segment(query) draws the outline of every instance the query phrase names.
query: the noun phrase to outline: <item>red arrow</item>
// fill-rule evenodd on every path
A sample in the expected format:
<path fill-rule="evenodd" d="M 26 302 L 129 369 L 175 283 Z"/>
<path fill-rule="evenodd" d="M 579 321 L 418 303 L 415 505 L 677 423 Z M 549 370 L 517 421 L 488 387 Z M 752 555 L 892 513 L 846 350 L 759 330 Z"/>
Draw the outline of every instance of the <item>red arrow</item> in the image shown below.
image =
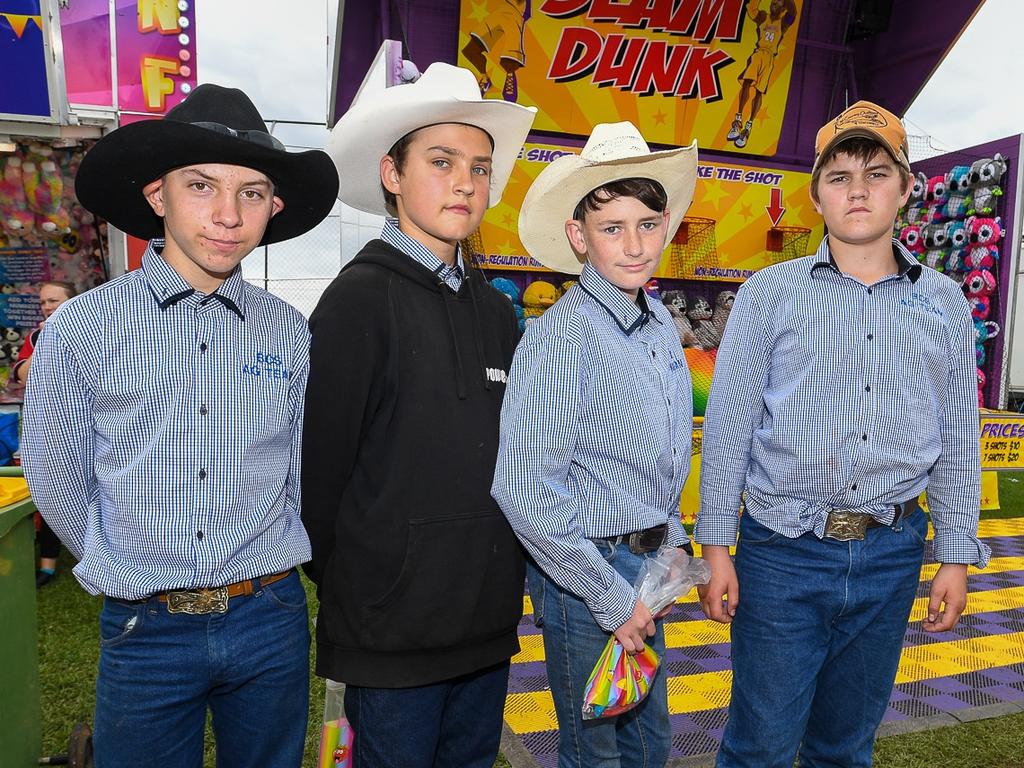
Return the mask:
<path fill-rule="evenodd" d="M 782 189 L 774 186 L 771 190 L 771 201 L 769 206 L 766 206 L 766 210 L 772 222 L 772 227 L 777 227 L 786 209 L 782 205 Z"/>

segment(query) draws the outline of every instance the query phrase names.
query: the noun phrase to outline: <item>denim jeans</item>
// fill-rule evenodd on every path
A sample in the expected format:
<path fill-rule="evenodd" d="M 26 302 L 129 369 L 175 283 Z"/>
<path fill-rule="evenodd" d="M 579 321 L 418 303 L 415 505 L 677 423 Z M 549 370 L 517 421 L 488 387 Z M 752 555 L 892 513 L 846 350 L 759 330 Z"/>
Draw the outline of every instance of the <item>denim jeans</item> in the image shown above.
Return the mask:
<path fill-rule="evenodd" d="M 717 768 L 790 768 L 799 749 L 801 766 L 807 768 L 871 766 L 875 732 L 885 712 L 895 678 L 909 615 L 919 583 L 927 525 L 924 513 L 919 511 L 892 527 L 869 528 L 863 541 L 841 542 L 808 534 L 789 540 L 743 515 L 735 562 L 741 598 L 732 625 L 733 686 L 727 724 L 716 764 Z"/>
<path fill-rule="evenodd" d="M 409 688 L 393 689 L 347 686 L 345 693 L 345 711 L 354 732 L 353 768 L 492 768 L 499 749 L 505 699 L 508 685 L 509 663 L 505 663 L 440 683 Z"/>
<path fill-rule="evenodd" d="M 535 620 L 543 629 L 547 673 L 559 726 L 558 768 L 664 768 L 671 746 L 671 727 L 668 715 L 666 674 L 663 666 L 659 668 L 646 699 L 633 710 L 613 718 L 584 721 L 581 714 L 584 689 L 591 673 L 611 634 L 601 629 L 582 600 L 563 590 L 541 572 L 532 562 L 528 562 L 527 573 Z M 598 548 L 616 571 L 630 584 L 634 583 L 645 556 L 632 554 L 627 546 L 599 543 Z M 656 635 L 647 643 L 664 659 L 665 645 L 662 622 L 658 620 Z"/>
<path fill-rule="evenodd" d="M 228 612 L 202 615 L 172 614 L 156 597 L 137 604 L 106 598 L 100 616 L 101 653 L 97 683 L 94 734 L 96 768 L 135 768 L 150 765 L 166 768 L 199 768 L 203 763 L 204 728 L 209 707 L 216 741 L 217 765 L 238 768 L 295 768 L 301 764 L 308 716 L 309 633 L 305 594 L 297 572 L 267 587 L 255 583 L 255 594 L 230 598 Z"/>

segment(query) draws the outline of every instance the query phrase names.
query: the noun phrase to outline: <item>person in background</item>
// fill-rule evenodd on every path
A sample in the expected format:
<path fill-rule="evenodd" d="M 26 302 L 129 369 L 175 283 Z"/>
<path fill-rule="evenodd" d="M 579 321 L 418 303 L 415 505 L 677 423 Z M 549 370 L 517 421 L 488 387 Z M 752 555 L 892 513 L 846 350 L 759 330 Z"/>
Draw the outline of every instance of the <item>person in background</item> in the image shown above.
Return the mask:
<path fill-rule="evenodd" d="M 16 361 L 11 370 L 11 377 L 16 383 L 24 385 L 27 381 L 31 365 L 31 358 L 47 321 L 56 309 L 67 300 L 77 295 L 77 289 L 73 283 L 61 281 L 46 281 L 39 286 L 39 302 L 43 319 L 39 324 L 24 340 L 18 354 Z M 60 540 L 38 512 L 37 538 L 39 545 L 39 563 L 36 574 L 36 586 L 39 588 L 49 583 L 56 575 L 57 561 L 60 551 Z"/>

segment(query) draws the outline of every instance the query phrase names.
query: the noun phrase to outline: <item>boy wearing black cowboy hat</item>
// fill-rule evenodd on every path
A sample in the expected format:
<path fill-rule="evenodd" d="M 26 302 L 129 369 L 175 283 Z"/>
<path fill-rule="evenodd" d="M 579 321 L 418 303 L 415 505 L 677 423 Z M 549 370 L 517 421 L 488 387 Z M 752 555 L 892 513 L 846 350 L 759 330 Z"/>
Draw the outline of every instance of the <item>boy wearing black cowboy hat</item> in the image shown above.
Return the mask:
<path fill-rule="evenodd" d="M 482 97 L 470 71 L 436 62 L 415 83 L 374 91 L 366 86 L 334 129 L 327 148 L 340 169 L 342 201 L 367 212 L 391 215 L 378 240 L 369 242 L 326 291 L 311 318 L 312 344 L 303 451 L 303 517 L 314 553 L 305 570 L 318 585 L 317 673 L 347 683 L 345 709 L 355 731 L 355 768 L 491 768 L 498 750 L 510 658 L 518 649 L 517 627 L 522 611 L 524 569 L 517 541 L 489 493 L 498 441 L 498 415 L 518 331 L 512 304 L 464 263 L 457 244 L 477 229 L 487 207 L 497 204 L 534 118 L 533 109 Z"/>
<path fill-rule="evenodd" d="M 299 474 L 303 395 L 308 368 L 308 331 L 301 315 L 282 301 L 243 281 L 239 263 L 255 247 L 301 235 L 321 221 L 332 207 L 339 180 L 329 157 L 320 151 L 291 154 L 269 134 L 255 107 L 243 92 L 204 84 L 161 120 L 130 124 L 101 139 L 83 158 L 75 187 L 83 206 L 131 235 L 151 240 L 139 268 L 66 303 L 52 316 L 35 354 L 26 397 L 23 450 L 25 470 L 37 507 L 79 562 L 73 572 L 87 592 L 104 595 L 94 737 L 97 765 L 199 766 L 202 762 L 205 720 L 211 710 L 219 765 L 293 767 L 301 762 L 307 721 L 309 640 L 304 592 L 294 567 L 310 557 L 309 541 L 299 519 Z"/>

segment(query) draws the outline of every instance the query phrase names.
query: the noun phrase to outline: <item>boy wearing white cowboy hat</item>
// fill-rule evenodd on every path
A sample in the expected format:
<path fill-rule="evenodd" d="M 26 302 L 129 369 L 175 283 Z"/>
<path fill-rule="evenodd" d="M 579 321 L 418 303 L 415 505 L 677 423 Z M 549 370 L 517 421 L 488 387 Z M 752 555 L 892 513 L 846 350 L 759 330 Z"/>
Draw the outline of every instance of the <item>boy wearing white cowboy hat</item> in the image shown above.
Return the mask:
<path fill-rule="evenodd" d="M 256 108 L 242 91 L 202 84 L 161 120 L 133 123 L 104 137 L 85 155 L 77 175 L 76 192 L 84 207 L 131 235 L 150 240 L 140 268 L 65 303 L 52 315 L 35 353 L 25 401 L 23 449 L 25 472 L 37 507 L 79 562 L 73 572 L 87 592 L 106 596 L 100 616 L 101 645 L 93 739 L 97 764 L 107 766 L 195 766 L 201 764 L 207 711 L 211 710 L 219 765 L 293 767 L 301 762 L 307 721 L 309 640 L 304 594 L 295 566 L 310 558 L 309 542 L 298 515 L 303 392 L 308 368 L 309 334 L 302 316 L 284 302 L 245 282 L 238 263 L 257 246 L 297 236 L 315 226 L 330 212 L 337 189 L 337 173 L 325 152 L 288 153 L 268 132 Z"/>
<path fill-rule="evenodd" d="M 355 734 L 354 765 L 378 768 L 491 768 L 498 749 L 510 657 L 518 651 L 517 626 L 522 611 L 523 563 L 519 545 L 489 493 L 498 441 L 498 414 L 518 333 L 512 304 L 465 264 L 457 243 L 477 229 L 487 207 L 497 203 L 534 118 L 534 110 L 481 97 L 472 72 L 444 64 L 432 64 L 417 82 L 376 91 L 365 86 L 333 130 L 328 146 L 341 174 L 340 200 L 367 212 L 390 215 L 379 240 L 370 241 L 328 288 L 311 318 L 312 342 L 304 444 L 303 519 L 312 540 L 313 558 L 305 570 L 318 585 L 317 673 L 347 683 L 345 708 Z"/>
<path fill-rule="evenodd" d="M 692 433 L 692 387 L 688 369 L 671 316 L 660 302 L 649 302 L 642 288 L 659 266 L 662 252 L 692 200 L 696 175 L 696 146 L 651 153 L 635 126 L 625 123 L 597 125 L 581 154 L 559 157 L 540 174 L 526 195 L 519 218 L 519 235 L 531 255 L 550 269 L 580 275 L 579 281 L 527 331 L 515 355 L 501 418 L 501 443 L 492 492 L 532 559 L 527 568 L 536 624 L 543 627 L 546 663 L 560 731 L 559 768 L 590 768 L 601 765 L 661 767 L 667 760 L 671 740 L 665 671 L 659 669 L 646 699 L 634 709 L 609 721 L 582 722 L 583 688 L 611 633 L 631 652 L 640 651 L 646 639 L 660 655 L 665 649 L 661 620 L 638 601 L 633 585 L 644 558 L 663 545 L 689 546 L 678 513 L 679 497 L 689 469 Z"/>

